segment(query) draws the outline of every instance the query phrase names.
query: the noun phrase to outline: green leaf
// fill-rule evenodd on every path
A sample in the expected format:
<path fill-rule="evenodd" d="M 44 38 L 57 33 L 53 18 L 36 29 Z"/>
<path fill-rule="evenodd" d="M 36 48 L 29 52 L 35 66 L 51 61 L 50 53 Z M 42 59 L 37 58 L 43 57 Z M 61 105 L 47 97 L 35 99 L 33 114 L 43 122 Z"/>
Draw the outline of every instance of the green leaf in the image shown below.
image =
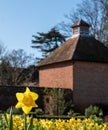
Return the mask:
<path fill-rule="evenodd" d="M 9 130 L 13 130 L 13 121 L 12 112 L 12 108 L 11 106 L 10 115 L 10 121 L 9 126 Z"/>
<path fill-rule="evenodd" d="M 24 112 L 24 130 L 26 130 L 27 126 L 26 118 L 26 114 Z"/>
<path fill-rule="evenodd" d="M 30 121 L 29 126 L 28 124 L 27 130 L 32 130 L 33 128 L 33 116 L 32 114 Z"/>
<path fill-rule="evenodd" d="M 4 112 L 5 122 L 6 120 L 6 125 L 9 126 L 9 123 L 7 117 L 6 112 Z"/>

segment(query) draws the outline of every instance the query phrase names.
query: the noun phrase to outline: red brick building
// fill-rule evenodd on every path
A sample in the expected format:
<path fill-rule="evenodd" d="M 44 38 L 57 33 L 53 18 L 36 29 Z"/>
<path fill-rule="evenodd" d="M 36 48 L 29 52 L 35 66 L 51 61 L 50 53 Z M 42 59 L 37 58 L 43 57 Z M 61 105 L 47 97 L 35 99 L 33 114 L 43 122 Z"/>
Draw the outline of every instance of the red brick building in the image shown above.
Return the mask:
<path fill-rule="evenodd" d="M 99 104 L 108 105 L 108 48 L 101 43 L 93 37 L 89 35 L 89 24 L 82 20 L 77 21 L 72 27 L 73 29 L 73 33 L 72 37 L 68 40 L 61 46 L 55 50 L 46 58 L 38 64 L 39 70 L 39 86 L 46 87 L 50 87 L 59 88 L 57 87 L 64 88 L 68 88 L 73 90 L 73 100 L 75 105 L 78 106 L 84 106 L 82 107 L 92 104 Z"/>

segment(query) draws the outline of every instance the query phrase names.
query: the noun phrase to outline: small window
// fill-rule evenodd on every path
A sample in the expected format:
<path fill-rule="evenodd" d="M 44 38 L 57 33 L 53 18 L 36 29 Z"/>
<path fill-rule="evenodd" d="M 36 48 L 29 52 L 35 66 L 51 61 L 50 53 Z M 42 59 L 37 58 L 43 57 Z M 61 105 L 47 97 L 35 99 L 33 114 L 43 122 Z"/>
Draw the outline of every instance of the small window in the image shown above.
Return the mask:
<path fill-rule="evenodd" d="M 73 29 L 73 34 L 75 34 L 79 33 L 79 28 L 77 27 Z"/>

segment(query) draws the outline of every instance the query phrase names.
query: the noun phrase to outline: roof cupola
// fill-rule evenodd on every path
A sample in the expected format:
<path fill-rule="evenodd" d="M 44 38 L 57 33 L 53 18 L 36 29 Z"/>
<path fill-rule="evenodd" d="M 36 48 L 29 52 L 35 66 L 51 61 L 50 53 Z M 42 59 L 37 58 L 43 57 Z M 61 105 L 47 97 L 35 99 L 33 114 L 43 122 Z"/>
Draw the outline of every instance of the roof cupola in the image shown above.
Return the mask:
<path fill-rule="evenodd" d="M 89 29 L 90 25 L 81 19 L 80 20 L 73 24 L 72 26 L 73 32 L 73 36 L 72 37 L 78 36 L 82 36 L 87 37 L 89 36 Z"/>

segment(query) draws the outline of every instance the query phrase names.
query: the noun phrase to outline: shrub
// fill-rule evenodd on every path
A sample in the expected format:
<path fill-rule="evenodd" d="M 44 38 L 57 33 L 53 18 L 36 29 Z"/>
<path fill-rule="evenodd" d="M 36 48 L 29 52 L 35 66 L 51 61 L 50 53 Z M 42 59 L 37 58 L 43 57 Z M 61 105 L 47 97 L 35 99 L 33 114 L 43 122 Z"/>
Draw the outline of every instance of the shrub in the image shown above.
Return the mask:
<path fill-rule="evenodd" d="M 40 108 L 39 108 L 35 109 L 35 111 L 33 113 L 33 114 L 38 115 L 44 115 L 44 111 Z"/>
<path fill-rule="evenodd" d="M 68 116 L 73 117 L 79 116 L 80 114 L 81 113 L 76 113 L 74 110 L 74 106 L 75 105 L 71 104 L 69 112 L 68 113 L 67 112 Z"/>
<path fill-rule="evenodd" d="M 56 115 L 60 115 L 58 116 L 63 115 L 63 113 L 66 107 L 65 106 L 65 102 L 64 91 L 65 93 L 64 89 L 58 88 L 54 88 L 52 89 L 46 88 L 44 91 L 46 95 L 44 97 L 44 102 L 45 110 L 45 114 Z"/>
<path fill-rule="evenodd" d="M 102 117 L 103 116 L 103 112 L 102 109 L 97 106 L 94 106 L 90 105 L 89 107 L 85 109 L 85 115 L 88 119 L 91 115 L 92 116 Z"/>

